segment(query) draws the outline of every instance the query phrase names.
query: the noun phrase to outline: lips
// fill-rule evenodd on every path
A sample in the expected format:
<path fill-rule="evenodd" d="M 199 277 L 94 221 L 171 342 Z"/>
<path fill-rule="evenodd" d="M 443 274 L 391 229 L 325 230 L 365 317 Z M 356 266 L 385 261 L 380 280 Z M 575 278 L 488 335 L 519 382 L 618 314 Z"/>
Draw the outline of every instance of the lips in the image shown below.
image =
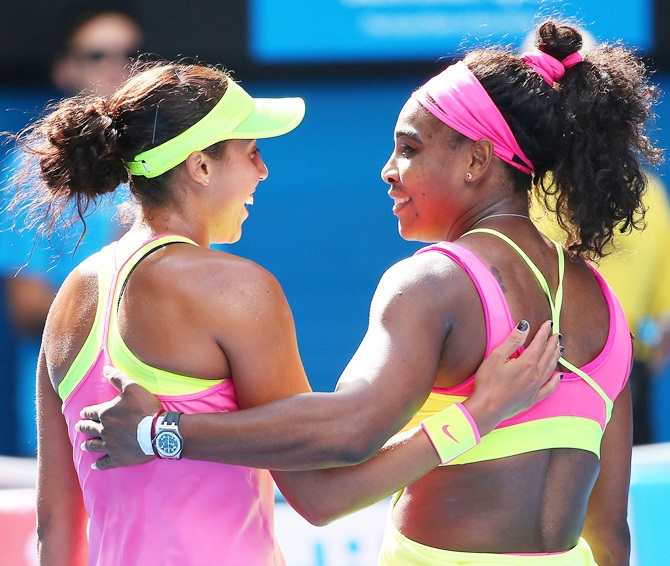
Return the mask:
<path fill-rule="evenodd" d="M 411 198 L 407 197 L 401 198 L 396 197 L 392 197 L 393 199 L 393 207 L 392 209 L 394 213 L 396 213 L 402 209 L 408 202 L 410 202 Z"/>

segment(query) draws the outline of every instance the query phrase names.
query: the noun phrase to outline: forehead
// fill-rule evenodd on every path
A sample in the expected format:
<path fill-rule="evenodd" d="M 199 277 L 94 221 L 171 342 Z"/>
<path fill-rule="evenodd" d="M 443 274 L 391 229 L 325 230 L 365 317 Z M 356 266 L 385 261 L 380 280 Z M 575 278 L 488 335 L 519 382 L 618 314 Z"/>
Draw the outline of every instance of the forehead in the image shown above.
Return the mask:
<path fill-rule="evenodd" d="M 422 142 L 439 136 L 441 140 L 447 133 L 449 129 L 446 125 L 439 121 L 418 102 L 414 98 L 409 98 L 400 112 L 396 124 L 395 133 L 396 137 L 403 135 L 419 138 Z"/>
<path fill-rule="evenodd" d="M 94 17 L 81 27 L 71 38 L 70 47 L 76 50 L 122 48 L 120 49 L 130 49 L 138 47 L 141 40 L 141 33 L 136 23 L 131 19 L 123 14 L 107 13 Z"/>

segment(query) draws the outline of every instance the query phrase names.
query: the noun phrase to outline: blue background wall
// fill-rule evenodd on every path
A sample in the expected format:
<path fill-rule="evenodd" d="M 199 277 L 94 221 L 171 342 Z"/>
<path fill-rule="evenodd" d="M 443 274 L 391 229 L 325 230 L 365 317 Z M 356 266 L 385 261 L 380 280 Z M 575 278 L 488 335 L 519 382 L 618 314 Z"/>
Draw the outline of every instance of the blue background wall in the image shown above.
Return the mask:
<path fill-rule="evenodd" d="M 281 283 L 293 310 L 304 365 L 315 390 L 332 390 L 341 372 L 354 352 L 366 329 L 369 303 L 381 274 L 393 263 L 413 253 L 422 244 L 403 241 L 399 236 L 385 185 L 378 174 L 392 149 L 392 132 L 398 112 L 413 89 L 424 81 L 422 77 L 409 79 L 345 79 L 290 81 L 242 81 L 243 86 L 255 96 L 302 96 L 307 102 L 307 115 L 298 129 L 284 137 L 259 142 L 262 153 L 270 172 L 268 179 L 259 185 L 241 242 L 228 247 L 231 252 L 253 259 L 271 271 Z M 50 92 L 26 91 L 0 91 L 0 108 L 10 108 L 0 115 L 0 129 L 15 128 L 39 111 Z M 670 378 L 664 375 L 656 384 L 655 415 L 658 440 L 670 440 L 670 416 L 664 406 L 670 395 Z M 655 135 L 663 147 L 670 147 L 670 112 L 665 101 L 661 101 Z M 669 76 L 656 78 L 664 90 L 670 89 Z"/>

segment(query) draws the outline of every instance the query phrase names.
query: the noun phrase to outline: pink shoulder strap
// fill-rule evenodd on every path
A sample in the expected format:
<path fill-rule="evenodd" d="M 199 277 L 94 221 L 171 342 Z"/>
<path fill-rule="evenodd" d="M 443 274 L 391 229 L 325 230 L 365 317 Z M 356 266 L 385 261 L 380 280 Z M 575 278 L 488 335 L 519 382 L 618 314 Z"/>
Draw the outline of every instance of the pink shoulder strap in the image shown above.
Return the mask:
<path fill-rule="evenodd" d="M 485 316 L 487 340 L 486 351 L 486 357 L 493 348 L 504 341 L 515 325 L 502 289 L 488 267 L 471 251 L 459 245 L 449 242 L 441 242 L 419 249 L 415 255 L 433 251 L 441 253 L 454 261 L 466 271 L 476 288 L 481 300 Z"/>

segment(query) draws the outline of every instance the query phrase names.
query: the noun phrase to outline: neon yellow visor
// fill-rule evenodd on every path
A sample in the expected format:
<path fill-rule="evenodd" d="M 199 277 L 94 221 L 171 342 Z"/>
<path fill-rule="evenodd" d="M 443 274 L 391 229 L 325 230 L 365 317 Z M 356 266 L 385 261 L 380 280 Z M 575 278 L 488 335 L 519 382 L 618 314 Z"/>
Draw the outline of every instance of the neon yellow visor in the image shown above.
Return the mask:
<path fill-rule="evenodd" d="M 253 98 L 236 83 L 229 79 L 226 91 L 221 99 L 207 115 L 179 135 L 153 148 L 139 154 L 131 161 L 126 163 L 131 174 L 152 178 L 162 174 L 185 161 L 192 152 L 203 150 L 220 141 L 232 139 L 258 139 L 274 137 L 288 133 L 299 125 L 305 115 L 305 104 L 303 98 Z"/>

